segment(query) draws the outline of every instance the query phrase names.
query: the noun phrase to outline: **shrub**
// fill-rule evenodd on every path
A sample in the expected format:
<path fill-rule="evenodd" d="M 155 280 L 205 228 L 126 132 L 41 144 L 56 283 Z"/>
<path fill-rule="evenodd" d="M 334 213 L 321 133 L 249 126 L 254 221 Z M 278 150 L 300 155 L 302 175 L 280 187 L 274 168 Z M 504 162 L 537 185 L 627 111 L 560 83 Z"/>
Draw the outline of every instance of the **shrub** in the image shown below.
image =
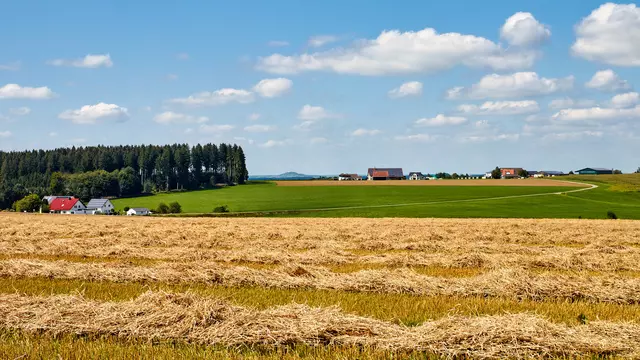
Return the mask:
<path fill-rule="evenodd" d="M 177 202 L 173 202 L 169 204 L 169 213 L 175 214 L 180 213 L 182 212 L 181 205 Z"/>
<path fill-rule="evenodd" d="M 159 214 L 168 214 L 169 212 L 169 207 L 166 203 L 160 202 L 162 203 L 159 203 L 157 208 L 155 212 Z"/>
<path fill-rule="evenodd" d="M 610 219 L 618 219 L 617 215 L 612 211 L 608 211 L 607 214 L 607 218 Z"/>
<path fill-rule="evenodd" d="M 228 213 L 229 211 L 228 206 L 226 205 L 221 205 L 223 206 L 218 206 L 213 209 L 213 213 Z"/>
<path fill-rule="evenodd" d="M 129 208 L 131 207 L 125 206 L 123 210 L 125 211 L 123 212 L 127 212 L 131 209 Z"/>
<path fill-rule="evenodd" d="M 18 201 L 14 205 L 16 212 L 35 212 L 39 211 L 40 207 L 43 203 L 39 196 L 36 194 L 31 194 Z"/>

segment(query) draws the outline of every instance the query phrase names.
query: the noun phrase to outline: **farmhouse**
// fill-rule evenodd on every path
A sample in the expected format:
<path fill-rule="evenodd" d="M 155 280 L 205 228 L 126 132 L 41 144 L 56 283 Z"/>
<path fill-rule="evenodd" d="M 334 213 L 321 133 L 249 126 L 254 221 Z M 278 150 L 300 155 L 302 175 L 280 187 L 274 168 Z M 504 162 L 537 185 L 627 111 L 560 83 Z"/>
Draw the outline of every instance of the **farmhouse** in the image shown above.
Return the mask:
<path fill-rule="evenodd" d="M 110 214 L 113 212 L 114 208 L 113 204 L 107 199 L 91 199 L 87 205 L 86 211 L 91 214 Z"/>
<path fill-rule="evenodd" d="M 408 180 L 423 180 L 427 179 L 427 176 L 426 176 L 420 172 L 410 172 L 409 177 L 408 175 Z"/>
<path fill-rule="evenodd" d="M 402 168 L 369 168 L 367 174 L 367 180 L 404 180 L 405 178 Z"/>
<path fill-rule="evenodd" d="M 51 201 L 50 206 L 50 213 L 63 214 L 86 214 L 86 208 L 84 204 L 77 198 L 57 197 Z"/>
<path fill-rule="evenodd" d="M 581 175 L 596 175 L 609 174 L 613 174 L 613 170 L 612 169 L 600 168 L 586 168 L 578 170 L 575 172 Z"/>
<path fill-rule="evenodd" d="M 362 180 L 362 176 L 361 178 L 358 174 L 349 174 L 343 173 L 338 176 L 338 180 L 341 181 L 353 181 Z"/>
<path fill-rule="evenodd" d="M 130 208 L 127 212 L 127 216 L 146 216 L 150 214 L 150 212 L 148 208 Z"/>
<path fill-rule="evenodd" d="M 501 174 L 502 179 L 515 178 L 521 177 L 518 174 L 523 171 L 523 168 L 500 168 Z"/>

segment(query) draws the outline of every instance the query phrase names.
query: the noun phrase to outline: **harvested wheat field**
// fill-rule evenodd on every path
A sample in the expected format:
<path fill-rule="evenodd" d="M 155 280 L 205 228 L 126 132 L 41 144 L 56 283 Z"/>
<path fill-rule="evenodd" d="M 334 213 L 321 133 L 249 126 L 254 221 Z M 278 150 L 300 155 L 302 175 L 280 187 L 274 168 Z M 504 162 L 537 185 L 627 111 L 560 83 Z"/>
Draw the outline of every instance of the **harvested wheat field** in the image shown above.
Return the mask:
<path fill-rule="evenodd" d="M 568 181 L 545 179 L 502 179 L 498 180 L 488 179 L 461 179 L 459 180 L 436 180 L 422 181 L 400 180 L 378 181 L 345 181 L 323 180 L 288 180 L 274 181 L 279 186 L 523 186 L 527 187 L 534 186 L 542 187 L 557 186 L 580 187 L 590 187 L 586 184 Z"/>
<path fill-rule="evenodd" d="M 640 357 L 640 221 L 485 219 L 387 219 L 143 218 L 0 214 L 0 358 L 148 357 L 159 358 L 410 358 L 467 356 L 481 358 L 529 357 Z"/>

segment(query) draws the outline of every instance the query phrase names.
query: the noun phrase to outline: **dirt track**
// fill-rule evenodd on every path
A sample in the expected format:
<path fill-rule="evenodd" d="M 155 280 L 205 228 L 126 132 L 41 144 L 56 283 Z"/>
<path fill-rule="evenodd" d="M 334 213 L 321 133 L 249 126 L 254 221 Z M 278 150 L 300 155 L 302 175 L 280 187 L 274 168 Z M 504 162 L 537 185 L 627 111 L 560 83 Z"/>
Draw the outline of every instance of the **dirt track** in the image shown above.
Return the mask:
<path fill-rule="evenodd" d="M 544 186 L 558 186 L 581 187 L 588 187 L 589 185 L 560 180 L 542 179 L 504 179 L 500 180 L 482 179 L 480 180 L 431 180 L 417 181 L 403 180 L 381 181 L 345 181 L 323 180 L 285 181 L 274 181 L 279 186 Z"/>

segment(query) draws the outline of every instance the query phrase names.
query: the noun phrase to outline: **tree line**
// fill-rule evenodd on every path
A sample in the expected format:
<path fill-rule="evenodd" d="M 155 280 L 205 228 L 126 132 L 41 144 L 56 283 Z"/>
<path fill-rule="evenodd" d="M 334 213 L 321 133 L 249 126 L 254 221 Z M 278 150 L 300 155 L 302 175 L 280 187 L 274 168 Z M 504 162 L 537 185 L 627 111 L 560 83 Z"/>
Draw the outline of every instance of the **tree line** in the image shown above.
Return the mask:
<path fill-rule="evenodd" d="M 0 209 L 10 208 L 13 203 L 29 194 L 48 195 L 73 195 L 85 200 L 92 197 L 117 196 L 129 196 L 160 191 L 207 188 L 220 184 L 244 184 L 248 178 L 245 155 L 241 146 L 222 143 L 218 145 L 209 143 L 204 145 L 197 144 L 191 147 L 186 144 L 160 145 L 79 147 L 13 152 L 0 152 Z"/>

